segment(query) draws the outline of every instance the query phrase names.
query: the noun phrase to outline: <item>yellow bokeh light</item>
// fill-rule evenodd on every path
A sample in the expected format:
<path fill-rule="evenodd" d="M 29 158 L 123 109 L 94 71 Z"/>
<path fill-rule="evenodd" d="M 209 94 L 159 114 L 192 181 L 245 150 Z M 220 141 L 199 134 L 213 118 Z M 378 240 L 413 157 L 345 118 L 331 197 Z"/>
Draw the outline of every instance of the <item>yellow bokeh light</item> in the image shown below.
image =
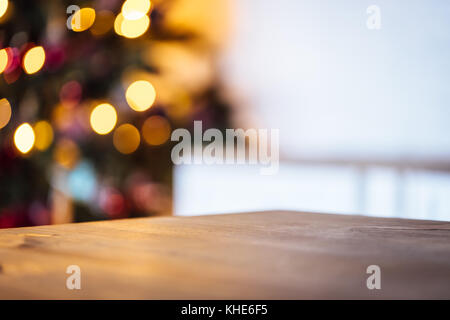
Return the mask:
<path fill-rule="evenodd" d="M 130 20 L 136 20 L 141 18 L 149 12 L 151 6 L 151 2 L 148 0 L 129 0 L 125 1 L 122 7 L 122 13 L 125 19 Z"/>
<path fill-rule="evenodd" d="M 34 130 L 36 138 L 35 144 L 35 148 L 41 151 L 45 150 L 50 146 L 53 141 L 53 135 L 54 137 L 52 126 L 46 121 L 38 121 L 34 126 Z"/>
<path fill-rule="evenodd" d="M 0 100 L 0 130 L 8 124 L 11 117 L 11 107 L 9 101 L 5 98 L 1 99 Z"/>
<path fill-rule="evenodd" d="M 120 25 L 120 35 L 131 39 L 136 38 L 144 34 L 148 29 L 150 24 L 150 20 L 148 16 L 146 15 L 145 15 L 140 18 L 136 20 L 133 20 L 123 19 Z"/>
<path fill-rule="evenodd" d="M 150 82 L 154 88 L 157 95 L 155 99 L 155 104 L 156 102 L 168 105 L 172 104 L 175 98 L 179 93 L 181 91 L 186 91 L 183 88 L 176 86 L 169 78 L 162 74 L 158 73 L 149 73 L 148 71 L 136 68 L 130 67 L 125 70 L 122 74 L 122 78 L 121 79 L 123 88 L 127 89 L 130 84 L 136 81 L 140 80 L 144 80 Z"/>
<path fill-rule="evenodd" d="M 118 14 L 114 22 L 114 29 L 117 34 L 121 36 L 123 35 L 121 30 L 123 21 L 125 20 L 122 14 L 120 14 L 122 13 Z"/>
<path fill-rule="evenodd" d="M 35 142 L 35 135 L 33 129 L 30 124 L 26 123 L 22 123 L 16 130 L 14 134 L 14 143 L 16 147 L 21 153 L 25 154 L 29 152 L 32 148 Z"/>
<path fill-rule="evenodd" d="M 127 102 L 132 109 L 139 112 L 145 111 L 151 107 L 155 101 L 156 97 L 156 92 L 153 86 L 150 82 L 144 80 L 140 80 L 132 83 L 128 88 L 126 92 L 126 98 Z"/>
<path fill-rule="evenodd" d="M 42 46 L 36 46 L 27 51 L 23 59 L 23 67 L 26 73 L 28 74 L 32 74 L 38 72 L 43 66 L 45 62 L 45 52 Z"/>
<path fill-rule="evenodd" d="M 77 32 L 81 32 L 86 30 L 90 28 L 94 23 L 96 16 L 95 10 L 91 8 L 82 8 L 73 14 L 71 23 L 72 29 L 73 31 Z"/>
<path fill-rule="evenodd" d="M 3 16 L 6 12 L 8 8 L 9 2 L 8 0 L 0 0 L 0 18 L 3 17 Z"/>
<path fill-rule="evenodd" d="M 145 141 L 150 145 L 155 146 L 163 144 L 169 139 L 171 132 L 171 127 L 168 121 L 164 117 L 158 116 L 150 116 L 144 123 L 142 129 L 142 134 Z"/>
<path fill-rule="evenodd" d="M 0 73 L 1 73 L 5 70 L 8 65 L 9 61 L 9 55 L 7 49 L 1 49 L 0 52 Z"/>
<path fill-rule="evenodd" d="M 128 154 L 132 153 L 139 147 L 140 141 L 140 135 L 138 130 L 133 125 L 129 124 L 123 124 L 115 130 L 113 138 L 113 143 L 118 151 L 124 154 Z"/>
<path fill-rule="evenodd" d="M 90 118 L 90 123 L 93 130 L 97 133 L 101 135 L 107 134 L 113 130 L 116 124 L 117 120 L 117 114 L 115 109 L 111 104 L 104 103 L 95 107 L 91 113 Z"/>
<path fill-rule="evenodd" d="M 80 152 L 78 147 L 72 140 L 68 139 L 61 139 L 57 144 L 54 151 L 53 156 L 56 162 L 64 168 L 69 169 L 74 168 L 78 161 L 80 156 Z"/>

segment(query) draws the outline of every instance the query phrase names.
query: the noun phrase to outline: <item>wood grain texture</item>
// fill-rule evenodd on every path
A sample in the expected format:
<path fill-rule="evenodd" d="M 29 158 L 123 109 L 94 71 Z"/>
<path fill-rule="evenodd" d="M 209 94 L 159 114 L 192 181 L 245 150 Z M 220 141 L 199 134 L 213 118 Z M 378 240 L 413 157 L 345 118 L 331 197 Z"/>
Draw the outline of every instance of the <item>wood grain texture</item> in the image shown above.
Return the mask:
<path fill-rule="evenodd" d="M 450 299 L 450 223 L 307 213 L 285 212 L 284 211 L 211 216 L 148 218 L 0 230 L 0 299 L 120 299 L 299 299 L 433 298 Z M 366 286 L 366 267 L 373 264 L 381 266 L 382 290 L 368 290 Z M 66 267 L 73 264 L 81 266 L 81 290 L 66 290 Z"/>

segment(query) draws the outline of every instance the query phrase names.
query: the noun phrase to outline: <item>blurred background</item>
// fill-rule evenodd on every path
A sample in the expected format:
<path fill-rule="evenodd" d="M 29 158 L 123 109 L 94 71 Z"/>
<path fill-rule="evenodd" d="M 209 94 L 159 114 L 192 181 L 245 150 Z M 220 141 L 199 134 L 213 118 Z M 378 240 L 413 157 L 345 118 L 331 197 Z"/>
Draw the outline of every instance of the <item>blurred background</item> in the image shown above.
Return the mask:
<path fill-rule="evenodd" d="M 258 169 L 243 166 L 233 167 L 178 167 L 175 172 L 175 212 L 181 215 L 217 212 L 235 212 L 251 210 L 284 209 L 423 219 L 450 220 L 450 64 L 450 3 L 442 0 L 375 0 L 318 0 L 314 1 L 284 0 L 230 0 L 231 35 L 221 60 L 220 71 L 225 81 L 228 99 L 233 102 L 233 126 L 247 128 L 280 128 L 281 166 L 278 175 L 264 177 L 258 175 Z M 370 28 L 374 18 L 380 28 Z"/>
<path fill-rule="evenodd" d="M 366 11 L 373 1 L 291 0 L 170 0 L 14 1 L 0 0 L 0 228 L 157 215 L 190 215 L 280 209 L 423 219 L 450 220 L 450 94 L 447 88 L 450 78 L 450 19 L 450 4 L 445 1 L 376 0 L 381 28 L 372 29 L 366 24 L 374 13 Z M 177 128 L 192 129 L 194 120 L 203 120 L 203 128 L 274 128 L 280 130 L 280 171 L 274 176 L 261 176 L 256 165 L 184 165 L 172 167 L 170 133 Z"/>
<path fill-rule="evenodd" d="M 221 94 L 220 76 L 216 67 L 218 53 L 225 41 L 228 32 L 225 1 L 146 0 L 116 1 L 112 0 L 74 1 L 14 1 L 0 0 L 0 201 L 0 227 L 10 227 L 172 214 L 172 170 L 170 133 L 177 128 L 191 128 L 194 120 L 202 120 L 205 127 L 224 128 L 229 127 L 229 106 Z"/>

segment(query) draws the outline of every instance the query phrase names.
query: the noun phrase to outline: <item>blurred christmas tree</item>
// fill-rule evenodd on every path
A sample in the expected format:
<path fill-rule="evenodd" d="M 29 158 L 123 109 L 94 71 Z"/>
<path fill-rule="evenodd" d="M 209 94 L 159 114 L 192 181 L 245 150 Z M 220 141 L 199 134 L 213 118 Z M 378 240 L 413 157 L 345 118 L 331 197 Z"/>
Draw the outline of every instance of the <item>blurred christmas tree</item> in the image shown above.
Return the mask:
<path fill-rule="evenodd" d="M 180 127 L 191 128 L 193 120 L 202 120 L 204 128 L 211 127 L 223 129 L 228 126 L 229 107 L 220 97 L 220 86 L 215 65 L 217 54 L 226 36 L 226 0 L 132 0 L 60 1 L 0 0 L 0 74 L 0 206 L 0 227 L 9 227 L 170 213 L 172 169 L 170 133 L 174 129 Z"/>

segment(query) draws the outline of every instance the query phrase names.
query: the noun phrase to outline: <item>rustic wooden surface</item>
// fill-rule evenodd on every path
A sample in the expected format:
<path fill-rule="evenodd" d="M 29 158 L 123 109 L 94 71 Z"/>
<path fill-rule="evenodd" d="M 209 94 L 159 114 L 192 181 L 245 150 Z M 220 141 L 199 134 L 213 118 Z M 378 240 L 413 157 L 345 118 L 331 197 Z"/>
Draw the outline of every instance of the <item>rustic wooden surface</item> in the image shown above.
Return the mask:
<path fill-rule="evenodd" d="M 78 299 L 83 298 L 106 299 L 173 299 L 283 298 L 294 299 L 335 298 L 339 299 L 396 298 L 450 298 L 450 223 L 393 219 L 380 219 L 367 217 L 288 212 L 266 212 L 216 216 L 149 218 L 0 230 L 0 298 L 7 299 L 19 298 L 32 299 Z M 381 290 L 368 290 L 366 286 L 366 267 L 373 264 L 381 266 Z M 66 289 L 66 266 L 75 264 L 81 267 L 81 290 Z"/>

